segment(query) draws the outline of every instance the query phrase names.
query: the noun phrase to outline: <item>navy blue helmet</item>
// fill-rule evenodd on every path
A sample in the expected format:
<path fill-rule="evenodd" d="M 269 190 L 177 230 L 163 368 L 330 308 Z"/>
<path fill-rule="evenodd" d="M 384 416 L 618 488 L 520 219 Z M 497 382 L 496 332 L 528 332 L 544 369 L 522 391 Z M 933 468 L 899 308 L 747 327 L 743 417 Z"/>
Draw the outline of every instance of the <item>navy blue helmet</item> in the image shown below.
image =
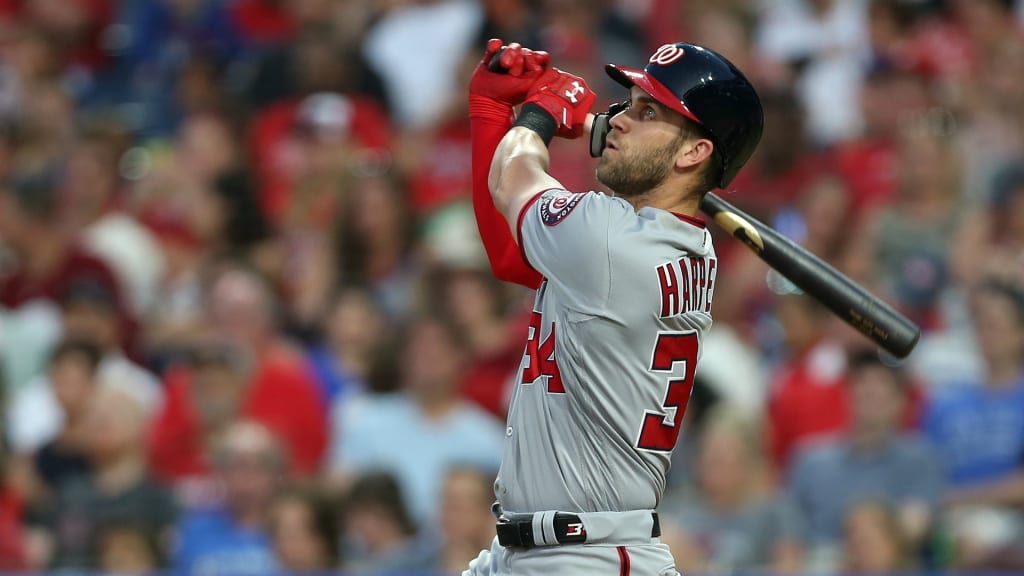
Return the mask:
<path fill-rule="evenodd" d="M 667 107 L 681 114 L 706 129 L 722 159 L 722 172 L 717 185 L 722 188 L 728 185 L 755 150 L 763 131 L 763 113 L 759 97 L 750 82 L 732 63 L 716 52 L 696 45 L 682 42 L 662 45 L 651 57 L 643 70 L 610 64 L 605 67 L 608 75 L 627 88 L 636 85 Z"/>

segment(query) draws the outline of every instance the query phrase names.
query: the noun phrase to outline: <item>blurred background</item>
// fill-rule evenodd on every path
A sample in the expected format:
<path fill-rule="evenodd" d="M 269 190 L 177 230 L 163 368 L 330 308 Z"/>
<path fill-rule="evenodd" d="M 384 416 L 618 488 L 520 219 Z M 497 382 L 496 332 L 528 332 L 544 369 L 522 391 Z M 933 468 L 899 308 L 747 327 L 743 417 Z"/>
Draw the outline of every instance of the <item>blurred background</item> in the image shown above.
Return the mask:
<path fill-rule="evenodd" d="M 531 294 L 493 280 L 472 219 L 466 84 L 490 36 L 549 51 L 555 65 L 588 78 L 604 106 L 625 96 L 601 71 L 607 61 L 638 66 L 662 43 L 685 40 L 718 50 L 745 71 L 762 95 L 767 125 L 758 151 L 724 196 L 843 270 L 922 325 L 922 341 L 908 361 L 893 363 L 723 233 L 716 243 L 721 261 L 711 329 L 661 513 L 665 536 L 683 573 L 765 572 L 786 573 L 1024 570 L 1024 2 L 1001 0 L 0 0 L 0 571 L 82 570 L 257 575 L 302 571 L 392 574 L 457 574 L 493 537 L 491 484 L 499 462 L 505 409 L 524 346 Z M 597 189 L 585 142 L 555 142 L 551 171 L 570 189 Z"/>

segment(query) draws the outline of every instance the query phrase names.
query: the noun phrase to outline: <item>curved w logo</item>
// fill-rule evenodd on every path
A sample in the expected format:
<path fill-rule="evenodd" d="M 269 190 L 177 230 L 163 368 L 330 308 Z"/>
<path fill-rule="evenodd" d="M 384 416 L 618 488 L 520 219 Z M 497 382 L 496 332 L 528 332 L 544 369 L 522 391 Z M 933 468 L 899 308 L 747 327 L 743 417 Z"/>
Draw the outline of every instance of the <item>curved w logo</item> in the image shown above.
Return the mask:
<path fill-rule="evenodd" d="M 653 54 L 649 60 L 650 63 L 661 65 L 668 65 L 680 59 L 684 54 L 684 50 L 680 47 L 674 44 L 664 44 Z"/>

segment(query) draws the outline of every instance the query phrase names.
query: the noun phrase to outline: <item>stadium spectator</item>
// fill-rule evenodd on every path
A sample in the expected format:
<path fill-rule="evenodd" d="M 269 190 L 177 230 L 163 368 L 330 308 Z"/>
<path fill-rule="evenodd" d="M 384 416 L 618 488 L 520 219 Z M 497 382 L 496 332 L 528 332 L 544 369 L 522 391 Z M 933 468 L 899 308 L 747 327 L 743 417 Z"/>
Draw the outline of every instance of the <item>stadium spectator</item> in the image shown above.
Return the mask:
<path fill-rule="evenodd" d="M 1018 159 L 1004 165 L 996 173 L 986 199 L 979 210 L 975 211 L 960 229 L 953 247 L 954 270 L 957 283 L 969 287 L 986 278 L 1001 276 L 1008 282 L 1024 283 L 1024 207 L 1024 160 Z"/>
<path fill-rule="evenodd" d="M 216 274 L 207 294 L 207 319 L 210 339 L 194 342 L 198 347 L 210 343 L 229 346 L 251 368 L 244 385 L 241 414 L 264 424 L 280 437 L 287 447 L 292 471 L 300 475 L 307 476 L 318 472 L 327 441 L 327 407 L 321 400 L 313 372 L 298 348 L 279 331 L 276 315 L 278 302 L 263 278 L 243 265 L 231 264 Z M 201 461 L 203 422 L 196 410 L 201 407 L 192 397 L 195 386 L 189 382 L 192 376 L 188 369 L 168 371 L 165 380 L 167 400 L 154 428 L 152 447 L 156 450 L 170 450 L 178 454 L 180 469 L 169 462 L 161 470 L 173 476 L 184 469 L 186 474 L 195 471 L 190 463 Z M 184 451 L 163 447 L 168 442 L 183 442 Z"/>
<path fill-rule="evenodd" d="M 283 570 L 293 573 L 326 573 L 338 569 L 341 564 L 340 553 L 341 536 L 339 528 L 339 513 L 332 502 L 319 493 L 311 490 L 292 489 L 284 492 L 274 501 L 271 516 L 271 535 L 278 563 Z"/>
<path fill-rule="evenodd" d="M 901 169 L 898 147 L 900 132 L 913 117 L 922 115 L 934 102 L 928 88 L 928 80 L 913 69 L 909 69 L 895 62 L 876 62 L 866 71 L 859 100 L 863 124 L 857 136 L 838 143 L 832 150 L 835 170 L 849 188 L 854 216 L 860 217 L 891 204 L 898 188 Z"/>
<path fill-rule="evenodd" d="M 98 347 L 102 356 L 95 378 L 101 384 L 119 389 L 135 398 L 144 408 L 147 421 L 159 410 L 163 402 L 164 391 L 156 376 L 132 360 L 122 348 L 124 329 L 122 318 L 118 314 L 116 296 L 105 284 L 90 279 L 74 280 L 59 297 L 62 331 L 66 338 L 89 343 Z M 65 416 L 55 394 L 54 384 L 47 374 L 40 374 L 15 398 L 12 406 L 10 425 L 18 452 L 29 452 L 52 440 L 62 429 Z"/>
<path fill-rule="evenodd" d="M 129 97 L 135 97 L 141 104 L 138 131 L 147 137 L 160 138 L 172 134 L 178 127 L 182 116 L 176 106 L 174 90 L 168 90 L 168 86 L 174 86 L 187 62 L 196 58 L 210 58 L 224 74 L 232 62 L 243 57 L 245 47 L 227 12 L 227 2 L 195 2 L 159 1 L 140 3 L 129 3 L 123 8 L 122 20 L 126 27 L 126 36 L 121 47 L 128 78 L 122 81 Z"/>
<path fill-rule="evenodd" d="M 451 318 L 461 333 L 465 335 L 467 362 L 461 381 L 460 388 L 462 396 L 504 421 L 507 414 L 507 406 L 518 367 L 523 356 L 523 339 L 527 333 L 528 315 L 524 314 L 513 316 L 507 313 L 510 300 L 508 290 L 487 271 L 469 266 L 440 265 L 433 270 L 432 285 L 425 296 L 445 318 Z"/>
<path fill-rule="evenodd" d="M 388 329 L 382 313 L 369 290 L 362 286 L 353 285 L 340 288 L 335 295 L 322 324 L 323 332 L 322 338 L 310 348 L 309 358 L 317 375 L 317 380 L 325 403 L 335 406 L 359 395 L 367 389 L 367 382 L 373 362 L 389 338 Z"/>
<path fill-rule="evenodd" d="M 189 347 L 192 339 L 209 331 L 202 319 L 205 313 L 203 293 L 218 265 L 226 260 L 258 269 L 273 280 L 282 273 L 278 245 L 261 210 L 248 174 L 241 166 L 240 144 L 226 118 L 215 113 L 204 111 L 188 116 L 180 129 L 172 152 L 144 157 L 155 165 L 140 174 L 133 193 L 141 219 L 155 232 L 166 258 L 167 270 L 157 291 L 155 308 L 146 319 L 145 346 L 148 358 L 162 368 Z"/>
<path fill-rule="evenodd" d="M 388 472 L 367 472 L 353 481 L 346 495 L 342 510 L 346 566 L 356 572 L 386 572 L 400 573 L 422 569 L 426 564 L 429 552 L 416 537 L 417 526 L 410 515 L 404 495 L 397 480 Z"/>
<path fill-rule="evenodd" d="M 796 453 L 787 481 L 790 496 L 803 518 L 804 534 L 812 564 L 823 570 L 839 568 L 845 523 L 858 505 L 864 502 L 879 502 L 894 513 L 905 551 L 909 554 L 920 553 L 926 538 L 930 537 L 938 514 L 945 482 L 942 464 L 931 446 L 921 436 L 902 430 L 912 398 L 909 381 L 900 371 L 885 366 L 874 351 L 863 351 L 852 356 L 848 369 L 850 420 L 845 430 L 836 438 L 805 446 Z M 854 545 L 860 541 L 861 520 L 854 520 Z"/>
<path fill-rule="evenodd" d="M 16 112 L 19 135 L 19 144 L 13 168 L 18 172 L 44 173 L 50 170 L 58 171 L 66 161 L 68 150 L 75 146 L 76 122 L 75 103 L 65 85 L 61 84 L 54 75 L 43 75 L 37 84 L 26 90 Z M 59 174 L 55 172 L 47 175 L 54 182 L 59 181 Z"/>
<path fill-rule="evenodd" d="M 763 570 L 775 573 L 791 573 L 800 569 L 803 553 L 797 514 L 775 489 L 766 453 L 760 441 L 758 426 L 752 419 L 725 404 L 720 404 L 709 415 L 700 435 L 693 490 L 677 495 L 661 507 L 666 540 L 674 552 L 678 568 L 692 572 Z"/>
<path fill-rule="evenodd" d="M 222 490 L 223 502 L 211 508 L 190 510 L 183 514 L 176 528 L 176 546 L 171 555 L 171 565 L 177 571 L 215 575 L 268 575 L 277 573 L 280 569 L 274 554 L 270 531 L 271 505 L 282 488 L 287 466 L 285 450 L 269 429 L 253 421 L 238 421 L 226 431 L 214 450 L 215 471 Z"/>
<path fill-rule="evenodd" d="M 458 388 L 459 380 L 464 364 L 463 344 L 458 333 L 445 321 L 430 317 L 417 317 L 403 331 L 407 339 L 395 361 L 401 369 L 399 393 L 363 397 L 350 402 L 333 415 L 333 432 L 330 464 L 334 474 L 344 480 L 372 470 L 382 470 L 394 474 L 407 500 L 407 506 L 418 524 L 433 527 L 436 521 L 444 473 L 452 464 L 461 463 L 496 468 L 500 458 L 503 436 L 501 424 L 487 413 L 460 398 Z"/>
<path fill-rule="evenodd" d="M 766 126 L 788 126 L 787 130 L 766 130 L 763 137 L 765 146 L 757 148 L 749 161 L 739 173 L 731 185 L 744 193 L 734 198 L 738 206 L 763 221 L 771 221 L 777 210 L 784 208 L 797 200 L 799 195 L 824 173 L 828 166 L 828 154 L 814 151 L 804 131 L 805 114 L 797 95 L 787 87 L 763 90 L 761 97 Z M 742 251 L 725 243 L 721 243 L 723 258 Z"/>
<path fill-rule="evenodd" d="M 116 389 L 101 386 L 92 396 L 84 425 L 85 446 L 92 472 L 63 484 L 54 497 L 46 501 L 46 509 L 40 517 L 42 531 L 53 540 L 53 555 L 47 564 L 52 568 L 96 569 L 99 561 L 97 537 L 102 527 L 112 522 L 133 522 L 157 533 L 168 535 L 178 513 L 172 494 L 151 479 L 147 470 L 143 443 L 144 411 L 134 398 Z"/>
<path fill-rule="evenodd" d="M 447 98 L 441 111 L 428 127 L 420 130 L 406 131 L 396 143 L 395 161 L 399 170 L 408 175 L 410 203 L 417 218 L 426 220 L 452 203 L 470 200 L 471 190 L 471 151 L 468 103 L 462 92 L 454 92 Z M 478 51 L 475 45 L 468 53 L 464 54 L 458 65 L 458 85 L 467 86 L 478 59 Z"/>
<path fill-rule="evenodd" d="M 268 78 L 262 82 L 258 76 L 256 89 L 262 92 L 279 91 L 257 97 L 273 99 L 254 114 L 247 139 L 247 149 L 260 184 L 258 197 L 260 205 L 271 222 L 279 226 L 295 208 L 300 208 L 302 188 L 311 186 L 314 177 L 333 176 L 336 181 L 351 172 L 359 173 L 381 162 L 389 163 L 394 136 L 389 114 L 381 102 L 368 95 L 357 80 L 360 57 L 338 41 L 322 24 L 304 28 L 283 56 L 285 71 L 275 75 L 265 71 Z"/>
<path fill-rule="evenodd" d="M 422 265 L 413 249 L 416 245 L 415 225 L 406 197 L 406 189 L 399 173 L 387 172 L 364 174 L 356 180 L 346 196 L 337 227 L 337 274 L 339 283 L 365 283 L 370 285 L 376 298 L 390 321 L 394 321 L 409 317 L 413 311 L 414 286 Z"/>
<path fill-rule="evenodd" d="M 60 490 L 63 484 L 79 476 L 89 474 L 91 468 L 88 457 L 87 416 L 99 378 L 98 371 L 102 353 L 97 347 L 86 341 L 65 340 L 59 344 L 52 355 L 48 372 L 49 379 L 47 387 L 57 408 L 59 418 L 57 435 L 36 449 L 26 452 L 32 456 L 36 476 L 40 484 L 31 496 L 32 504 L 40 504 Z M 19 419 L 30 419 L 43 416 L 51 408 L 39 406 L 21 406 L 26 413 L 17 414 Z"/>
<path fill-rule="evenodd" d="M 992 282 L 981 285 L 973 295 L 972 314 L 980 351 L 985 361 L 987 377 L 984 381 L 937 391 L 926 407 L 923 424 L 925 432 L 945 461 L 947 476 L 952 488 L 956 489 L 1004 478 L 1019 468 L 1019 457 L 1024 451 L 1024 312 L 1024 293 L 1015 286 Z"/>
<path fill-rule="evenodd" d="M 456 465 L 447 471 L 443 485 L 439 521 L 439 548 L 436 553 L 436 559 L 432 562 L 433 568 L 444 573 L 458 573 L 485 547 L 491 542 L 495 534 L 495 523 L 491 508 L 493 501 L 493 473 L 477 468 Z"/>
<path fill-rule="evenodd" d="M 42 169 L 32 172 L 22 172 L 12 177 L 0 196 L 0 237 L 10 259 L 0 275 L 0 320 L 3 324 L 4 345 L 1 365 L 6 372 L 5 383 L 10 397 L 30 383 L 31 378 L 41 372 L 51 348 L 58 340 L 61 329 L 57 303 L 75 281 L 90 280 L 105 286 L 113 296 L 119 318 L 127 325 L 130 317 L 115 275 L 103 261 L 84 250 L 80 244 L 60 231 L 57 220 L 60 205 L 57 174 L 51 170 Z M 132 334 L 125 332 L 123 343 L 128 343 Z"/>
<path fill-rule="evenodd" d="M 858 232 L 852 235 L 850 265 L 857 277 L 877 279 L 877 289 L 927 332 L 939 329 L 945 324 L 940 304 L 950 280 L 949 261 L 953 236 L 966 218 L 958 162 L 950 127 L 942 116 L 925 116 L 906 123 L 896 147 L 901 168 L 898 186 L 893 200 L 865 219 Z"/>
<path fill-rule="evenodd" d="M 271 225 L 261 209 L 253 182 L 244 166 L 240 144 L 228 118 L 212 112 L 200 112 L 187 117 L 180 131 L 176 151 L 179 174 L 191 196 L 185 195 L 185 207 L 191 230 L 211 261 L 227 258 L 247 263 L 271 277 L 277 273 L 279 266 L 275 261 L 275 240 L 272 235 Z"/>
<path fill-rule="evenodd" d="M 162 412 L 149 431 L 147 439 L 150 465 L 154 473 L 162 480 L 174 487 L 178 499 L 184 508 L 200 507 L 217 499 L 217 486 L 212 474 L 214 468 L 212 455 L 223 434 L 242 416 L 242 407 L 251 373 L 251 366 L 238 350 L 226 345 L 212 343 L 197 347 L 191 352 L 185 365 L 175 366 L 167 377 L 179 385 L 169 389 L 169 404 L 186 410 L 184 417 L 178 417 L 172 409 Z M 189 371 L 187 380 L 177 379 L 174 371 Z M 187 401 L 179 399 L 181 395 L 187 396 Z"/>
<path fill-rule="evenodd" d="M 163 402 L 163 390 L 156 375 L 137 362 L 138 350 L 135 341 L 135 324 L 128 328 L 118 313 L 118 301 L 115 293 L 102 283 L 91 280 L 75 280 L 60 297 L 63 333 L 67 337 L 88 341 L 98 345 L 103 355 L 97 376 L 108 385 L 118 387 L 138 400 L 145 410 L 148 418 L 158 410 Z"/>
<path fill-rule="evenodd" d="M 280 250 L 276 239 L 272 234 L 271 226 L 259 207 L 250 176 L 246 170 L 234 166 L 215 175 L 209 186 L 204 187 L 194 214 L 197 218 L 197 233 L 208 250 L 208 257 L 212 261 L 226 259 L 247 264 L 274 281 L 281 275 Z"/>
<path fill-rule="evenodd" d="M 773 226 L 788 238 L 827 261 L 839 263 L 844 255 L 847 239 L 844 232 L 854 221 L 849 190 L 840 179 L 830 173 L 805 167 L 800 175 L 778 176 L 788 182 L 790 200 L 786 203 L 768 202 L 764 206 L 772 206 L 769 220 Z M 727 260 L 722 266 L 728 266 L 730 281 L 715 288 L 715 320 L 721 320 L 744 340 L 770 353 L 771 342 L 758 342 L 758 337 L 764 330 L 764 326 L 775 314 L 777 292 L 788 290 L 789 286 L 774 272 L 756 254 L 739 245 L 721 251 L 720 258 Z M 756 389 L 746 391 L 746 396 L 758 396 Z M 734 367 L 726 361 L 726 372 Z M 771 336 L 760 336 L 764 339 L 775 339 Z M 744 169 L 738 178 L 748 172 Z"/>
<path fill-rule="evenodd" d="M 1021 538 L 1020 510 L 1007 507 L 999 497 L 999 486 L 1021 472 L 1024 449 L 1024 311 L 1024 294 L 1019 287 L 993 281 L 982 284 L 972 295 L 972 320 L 986 375 L 984 380 L 936 390 L 926 407 L 923 424 L 926 435 L 942 458 L 947 471 L 948 497 L 953 503 L 963 498 L 962 505 L 951 511 L 948 527 L 957 543 L 963 565 L 968 567 L 996 549 Z"/>
<path fill-rule="evenodd" d="M 120 168 L 120 161 L 127 147 L 130 136 L 125 128 L 114 124 L 103 125 L 96 121 L 97 126 L 84 129 L 68 156 L 62 182 L 64 200 L 61 212 L 64 227 L 82 236 L 83 244 L 93 253 L 102 258 L 116 275 L 125 295 L 126 302 L 135 318 L 144 316 L 152 306 L 156 286 L 163 272 L 164 256 L 152 232 L 141 224 L 130 211 L 131 206 L 125 200 Z"/>
<path fill-rule="evenodd" d="M 845 385 L 846 353 L 837 339 L 830 331 L 832 320 L 824 306 L 803 293 L 789 293 L 778 297 L 775 310 L 782 329 L 785 347 L 783 360 L 769 380 L 768 402 L 766 407 L 768 446 L 774 465 L 781 472 L 789 467 L 792 455 L 802 442 L 837 433 L 847 422 L 847 390 Z"/>

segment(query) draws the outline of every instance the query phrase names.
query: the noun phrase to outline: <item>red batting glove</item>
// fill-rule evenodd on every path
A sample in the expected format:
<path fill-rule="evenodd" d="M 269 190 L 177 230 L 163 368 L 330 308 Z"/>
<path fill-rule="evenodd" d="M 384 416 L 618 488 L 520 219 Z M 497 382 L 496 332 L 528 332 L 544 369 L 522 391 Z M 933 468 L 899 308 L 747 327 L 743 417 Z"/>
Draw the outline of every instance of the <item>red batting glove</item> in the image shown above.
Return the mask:
<path fill-rule="evenodd" d="M 533 84 L 528 93 L 525 102 L 538 105 L 550 114 L 557 124 L 557 136 L 572 139 L 583 135 L 585 119 L 596 101 L 596 95 L 589 87 L 583 78 L 555 68 L 550 68 Z"/>
<path fill-rule="evenodd" d="M 521 105 L 530 88 L 545 70 L 549 62 L 548 52 L 531 50 L 515 43 L 504 46 L 500 39 L 491 39 L 488 43 L 484 56 L 471 77 L 469 92 L 471 96 L 483 96 L 511 106 Z M 492 69 L 491 62 L 500 51 L 497 63 L 497 69 Z"/>

